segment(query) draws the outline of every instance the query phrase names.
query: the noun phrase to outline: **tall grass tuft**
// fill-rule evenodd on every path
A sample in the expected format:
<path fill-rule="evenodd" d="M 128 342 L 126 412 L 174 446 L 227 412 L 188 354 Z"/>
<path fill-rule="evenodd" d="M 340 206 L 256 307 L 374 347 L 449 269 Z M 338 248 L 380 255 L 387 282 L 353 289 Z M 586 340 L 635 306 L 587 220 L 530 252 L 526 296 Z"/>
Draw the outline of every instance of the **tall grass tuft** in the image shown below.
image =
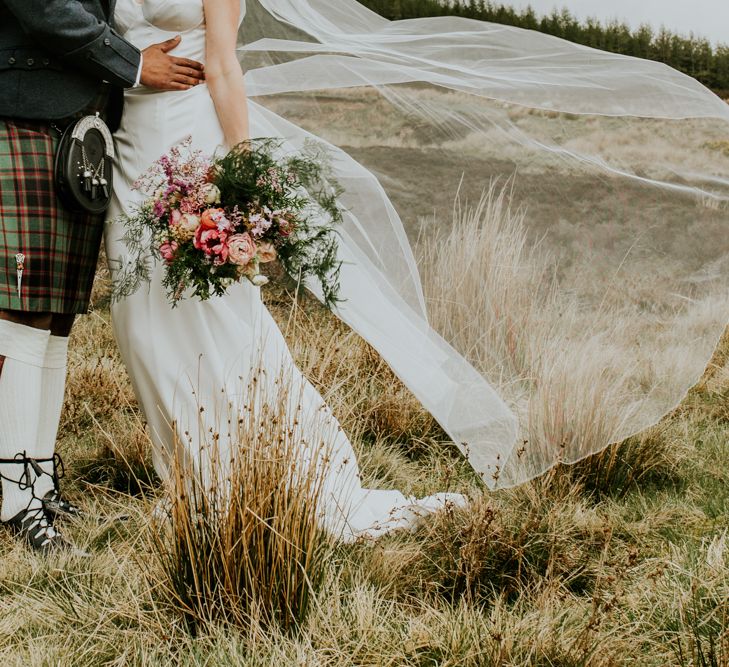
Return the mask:
<path fill-rule="evenodd" d="M 322 528 L 318 516 L 323 476 L 317 473 L 317 464 L 325 455 L 323 442 L 304 442 L 302 427 L 309 418 L 296 403 L 297 398 L 282 374 L 271 386 L 262 370 L 253 375 L 246 391 L 248 401 L 231 425 L 230 439 L 210 431 L 199 456 L 188 456 L 180 438 L 169 482 L 168 520 L 155 522 L 151 533 L 153 551 L 159 558 L 161 577 L 158 583 L 168 603 L 181 612 L 192 632 L 213 623 L 231 624 L 245 628 L 264 626 L 290 631 L 301 625 L 326 575 L 331 541 Z"/>
<path fill-rule="evenodd" d="M 421 274 L 431 321 L 441 334 L 494 381 L 527 375 L 532 364 L 531 355 L 535 331 L 546 320 L 551 283 L 550 266 L 537 247 L 530 244 L 522 210 L 513 210 L 510 204 L 510 183 L 500 188 L 497 182 L 493 182 L 474 206 L 467 206 L 458 197 L 454 205 L 452 221 L 438 233 L 425 235 L 420 247 Z"/>
<path fill-rule="evenodd" d="M 520 419 L 523 447 L 502 469 L 500 481 L 506 484 L 520 483 L 558 464 L 573 464 L 618 442 L 659 416 L 652 402 L 657 383 L 672 374 L 657 358 L 649 361 L 650 371 L 642 370 L 635 353 L 637 334 L 633 313 L 620 311 L 604 297 L 599 309 L 587 310 L 577 294 L 566 294 L 559 288 L 560 272 L 568 270 L 547 253 L 538 239 L 529 238 L 525 218 L 527 212 L 510 206 L 510 184 L 500 187 L 494 181 L 473 206 L 456 201 L 452 224 L 441 227 L 448 231 L 426 235 L 420 246 L 421 271 L 431 324 L 495 385 Z M 648 475 L 658 467 L 671 468 L 681 462 L 681 456 L 672 457 L 670 447 L 661 447 L 659 457 L 654 448 L 656 438 L 637 438 L 604 456 L 591 457 L 585 487 L 610 494 L 613 486 L 625 489 L 634 481 Z M 606 287 L 590 284 L 589 289 L 602 293 Z"/>

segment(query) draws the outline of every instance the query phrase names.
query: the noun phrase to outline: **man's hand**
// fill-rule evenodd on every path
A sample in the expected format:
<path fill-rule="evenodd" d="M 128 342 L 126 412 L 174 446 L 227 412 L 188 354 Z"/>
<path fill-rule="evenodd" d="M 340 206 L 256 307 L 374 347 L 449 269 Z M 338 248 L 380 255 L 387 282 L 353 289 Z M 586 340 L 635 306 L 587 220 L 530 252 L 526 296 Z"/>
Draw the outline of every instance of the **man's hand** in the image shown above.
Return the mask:
<path fill-rule="evenodd" d="M 143 64 L 140 83 L 149 87 L 162 90 L 186 90 L 203 82 L 205 78 L 204 68 L 201 63 L 191 60 L 172 56 L 168 53 L 179 45 L 182 37 L 178 36 L 174 38 L 158 44 L 154 44 L 143 50 Z"/>

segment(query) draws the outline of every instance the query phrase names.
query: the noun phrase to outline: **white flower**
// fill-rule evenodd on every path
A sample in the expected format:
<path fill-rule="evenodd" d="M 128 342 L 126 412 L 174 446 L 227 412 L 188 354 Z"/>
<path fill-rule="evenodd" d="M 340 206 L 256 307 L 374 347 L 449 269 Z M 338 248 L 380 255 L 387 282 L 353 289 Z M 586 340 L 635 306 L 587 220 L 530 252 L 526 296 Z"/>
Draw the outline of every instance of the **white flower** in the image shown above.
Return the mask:
<path fill-rule="evenodd" d="M 272 224 L 271 220 L 259 213 L 249 215 L 249 222 L 251 233 L 254 237 L 260 237 L 270 228 Z"/>
<path fill-rule="evenodd" d="M 190 213 L 182 214 L 179 224 L 180 228 L 184 230 L 189 233 L 195 233 L 200 224 L 200 220 L 199 216 Z"/>
<path fill-rule="evenodd" d="M 176 235 L 179 240 L 186 241 L 194 237 L 195 234 L 200 225 L 200 218 L 196 215 L 187 213 L 182 215 L 179 221 L 174 228 Z"/>
<path fill-rule="evenodd" d="M 267 277 L 261 274 L 257 274 L 251 277 L 250 276 L 250 281 L 254 286 L 259 287 L 265 285 L 270 281 Z"/>
<path fill-rule="evenodd" d="M 205 197 L 205 202 L 210 205 L 220 203 L 221 199 L 221 194 L 219 188 L 215 184 L 211 183 L 207 183 L 203 186 L 202 191 Z"/>

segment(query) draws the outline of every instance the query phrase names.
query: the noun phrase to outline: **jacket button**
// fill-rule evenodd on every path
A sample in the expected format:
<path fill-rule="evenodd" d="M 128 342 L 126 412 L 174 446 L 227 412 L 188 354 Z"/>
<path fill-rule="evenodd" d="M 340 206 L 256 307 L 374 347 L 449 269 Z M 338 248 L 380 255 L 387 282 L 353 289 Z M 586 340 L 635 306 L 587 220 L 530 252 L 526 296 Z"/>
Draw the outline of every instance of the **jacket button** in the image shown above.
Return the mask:
<path fill-rule="evenodd" d="M 111 40 L 109 38 L 105 38 L 103 42 L 105 44 L 103 45 L 110 46 L 111 44 Z"/>
<path fill-rule="evenodd" d="M 44 66 L 49 66 L 50 64 L 50 60 L 46 58 L 42 60 Z"/>
<path fill-rule="evenodd" d="M 12 66 L 13 65 L 17 62 L 15 57 L 10 57 L 8 60 L 8 64 Z"/>
<path fill-rule="evenodd" d="M 36 63 L 35 62 L 33 58 L 28 58 L 27 61 L 26 60 L 28 66 L 32 66 Z"/>

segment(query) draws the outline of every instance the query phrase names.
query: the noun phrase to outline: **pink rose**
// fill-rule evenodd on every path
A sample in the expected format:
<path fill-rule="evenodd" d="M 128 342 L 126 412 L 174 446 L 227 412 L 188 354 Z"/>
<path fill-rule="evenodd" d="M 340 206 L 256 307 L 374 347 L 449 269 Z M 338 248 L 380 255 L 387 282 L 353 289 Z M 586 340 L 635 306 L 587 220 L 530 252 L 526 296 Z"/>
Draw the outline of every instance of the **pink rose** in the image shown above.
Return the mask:
<path fill-rule="evenodd" d="M 160 254 L 165 261 L 169 263 L 173 261 L 175 257 L 178 247 L 178 243 L 175 241 L 169 241 L 162 244 L 159 249 Z"/>
<path fill-rule="evenodd" d="M 275 260 L 277 256 L 276 248 L 269 242 L 259 242 L 258 247 L 258 258 L 261 263 L 267 263 Z"/>
<path fill-rule="evenodd" d="M 171 213 L 171 217 L 170 222 L 171 225 L 178 225 L 182 217 L 182 212 L 178 209 L 173 209 Z"/>
<path fill-rule="evenodd" d="M 229 261 L 234 264 L 241 266 L 246 266 L 255 257 L 257 249 L 252 237 L 247 233 L 231 235 L 228 240 Z"/>
<path fill-rule="evenodd" d="M 228 258 L 229 250 L 226 242 L 229 237 L 226 232 L 215 229 L 206 229 L 201 226 L 196 232 L 193 243 L 194 247 L 202 251 L 207 255 L 214 258 L 216 263 L 224 263 Z"/>

